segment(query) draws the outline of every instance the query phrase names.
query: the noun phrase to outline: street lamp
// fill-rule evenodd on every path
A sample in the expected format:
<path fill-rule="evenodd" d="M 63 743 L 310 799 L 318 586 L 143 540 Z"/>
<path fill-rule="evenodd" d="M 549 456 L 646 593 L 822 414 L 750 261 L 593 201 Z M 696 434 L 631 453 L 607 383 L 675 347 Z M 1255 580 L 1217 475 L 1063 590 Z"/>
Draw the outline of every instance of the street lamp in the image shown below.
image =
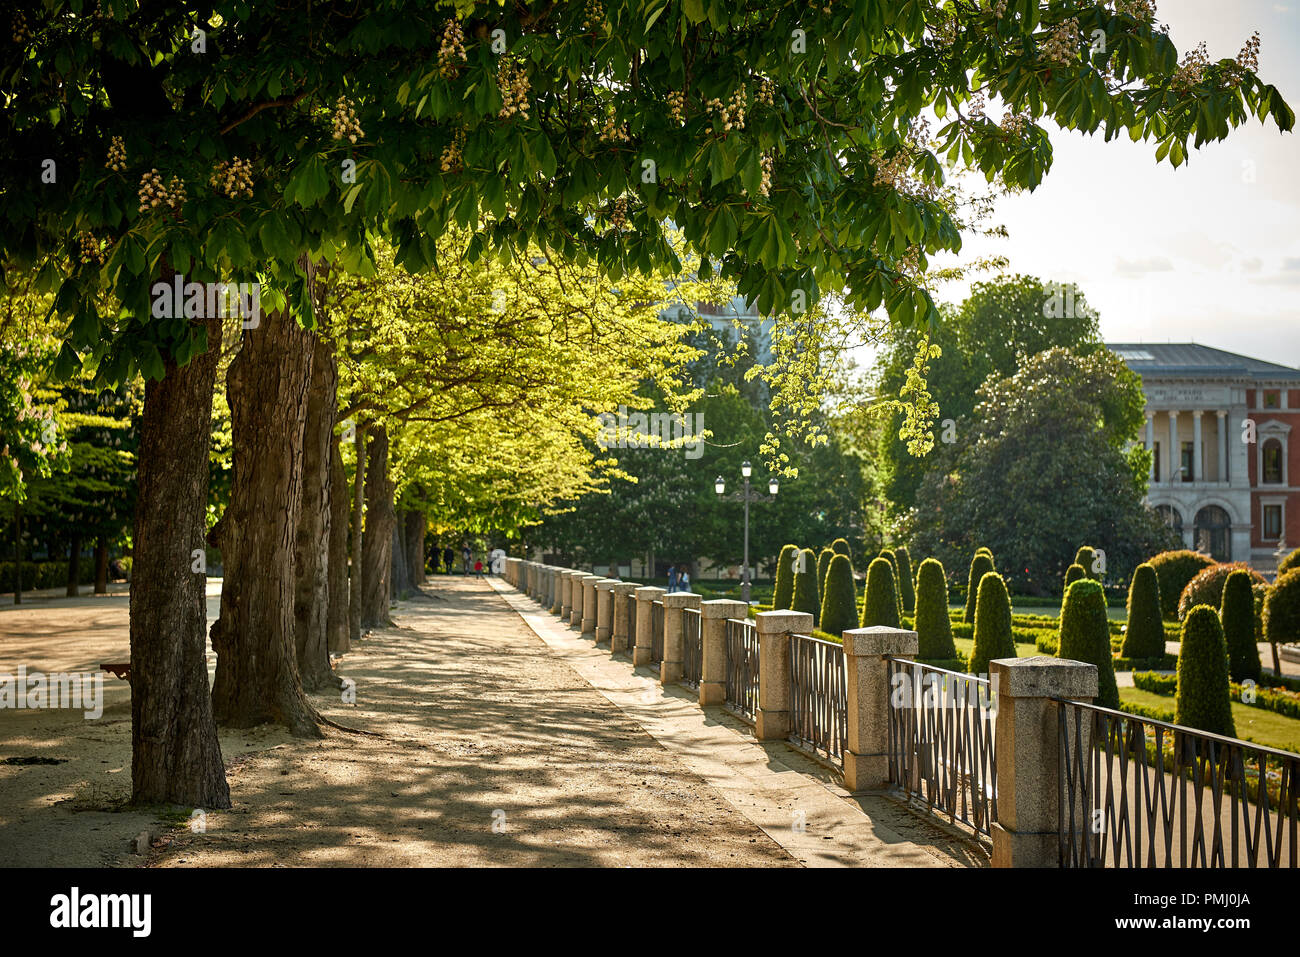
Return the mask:
<path fill-rule="evenodd" d="M 743 480 L 743 490 L 730 496 L 731 500 L 740 500 L 744 502 L 744 536 L 742 578 L 742 599 L 747 605 L 750 600 L 749 555 L 749 506 L 751 502 L 773 501 L 779 489 L 779 482 L 775 476 L 770 479 L 768 486 L 770 495 L 764 496 L 751 491 L 750 482 L 752 475 L 752 464 L 747 460 L 741 464 L 741 473 Z M 715 491 L 721 498 L 725 492 L 725 479 L 719 474 L 715 480 Z"/>

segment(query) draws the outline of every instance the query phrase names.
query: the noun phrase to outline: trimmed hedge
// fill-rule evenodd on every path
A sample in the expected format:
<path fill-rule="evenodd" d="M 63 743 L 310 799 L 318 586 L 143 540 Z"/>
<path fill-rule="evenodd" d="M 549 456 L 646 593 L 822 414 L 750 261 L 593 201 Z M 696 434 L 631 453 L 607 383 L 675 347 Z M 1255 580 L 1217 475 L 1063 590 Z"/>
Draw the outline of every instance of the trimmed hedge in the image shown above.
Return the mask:
<path fill-rule="evenodd" d="M 899 627 L 900 621 L 892 566 L 886 558 L 876 558 L 870 564 L 867 575 L 866 593 L 860 623 L 861 627 L 880 626 Z"/>
<path fill-rule="evenodd" d="M 1114 669 L 1107 618 L 1105 594 L 1099 582 L 1085 578 L 1072 583 L 1063 601 L 1057 657 L 1064 659 L 1071 659 L 1094 664 L 1098 671 L 1098 693 L 1095 703 L 1111 708 L 1119 708 L 1119 698 Z"/>
<path fill-rule="evenodd" d="M 1265 577 L 1244 562 L 1216 563 L 1202 570 L 1185 585 L 1178 602 L 1178 616 L 1181 621 L 1192 607 L 1203 603 L 1217 609 L 1221 605 L 1224 585 L 1229 575 L 1236 571 L 1245 571 L 1254 583 L 1267 584 Z"/>
<path fill-rule="evenodd" d="M 954 642 L 952 624 L 948 614 L 948 601 L 946 576 L 941 562 L 933 558 L 926 558 L 919 566 L 917 576 L 915 621 L 914 628 L 918 636 L 918 659 L 952 659 L 958 657 Z"/>
<path fill-rule="evenodd" d="M 1084 567 L 1077 562 L 1072 564 L 1068 567 L 1065 575 L 1064 584 L 1063 595 L 1068 591 L 1071 584 L 1075 581 L 1089 577 L 1086 572 Z"/>
<path fill-rule="evenodd" d="M 847 540 L 841 537 L 834 540 L 831 545 L 832 550 L 836 553 L 846 555 L 852 561 L 851 549 Z"/>
<path fill-rule="evenodd" d="M 1267 593 L 1264 601 L 1262 615 L 1265 640 L 1277 644 L 1300 641 L 1300 568 L 1294 568 L 1277 578 Z"/>
<path fill-rule="evenodd" d="M 824 582 L 819 620 L 823 630 L 833 635 L 842 636 L 843 631 L 855 628 L 858 624 L 856 585 L 850 560 L 846 555 L 835 554 L 829 561 Z"/>
<path fill-rule="evenodd" d="M 773 597 L 773 608 L 783 610 L 789 609 L 793 594 L 793 587 L 794 571 L 792 567 L 795 557 L 799 552 L 798 546 L 791 544 L 786 544 L 781 550 L 776 569 Z"/>
<path fill-rule="evenodd" d="M 1300 548 L 1297 548 L 1281 560 L 1277 569 L 1277 576 L 1279 577 L 1287 572 L 1300 567 Z"/>
<path fill-rule="evenodd" d="M 1121 650 L 1124 657 L 1129 658 L 1159 657 L 1165 653 L 1166 634 L 1162 620 L 1158 577 L 1154 568 L 1148 563 L 1142 563 L 1135 570 L 1131 581 L 1127 606 L 1127 625 Z"/>
<path fill-rule="evenodd" d="M 817 559 L 817 579 L 819 590 L 824 593 L 826 572 L 829 566 L 830 560 L 834 557 L 835 553 L 828 547 L 824 547 L 819 553 Z"/>
<path fill-rule="evenodd" d="M 1177 671 L 1177 686 L 1175 704 L 1175 723 L 1222 735 L 1235 736 L 1235 728 L 1230 705 L 1228 660 L 1222 627 L 1215 609 L 1205 605 L 1197 605 L 1189 611 L 1184 621 Z"/>
<path fill-rule="evenodd" d="M 1248 679 L 1258 681 L 1261 673 L 1261 664 L 1255 637 L 1255 619 L 1251 577 L 1245 570 L 1234 570 L 1227 577 L 1222 589 L 1222 599 L 1219 613 L 1229 659 L 1229 669 L 1232 680 L 1239 682 Z"/>
<path fill-rule="evenodd" d="M 1096 557 L 1095 551 L 1092 547 L 1084 545 L 1077 550 L 1073 563 L 1080 566 L 1083 571 L 1083 577 L 1095 578 L 1099 580 L 1100 576 L 1095 573 L 1093 569 L 1093 565 Z"/>
<path fill-rule="evenodd" d="M 977 675 L 987 673 L 990 660 L 1004 658 L 1016 658 L 1017 654 L 1012 633 L 1010 599 L 1003 579 L 997 572 L 989 571 L 979 581 L 975 616 L 974 641 L 970 657 L 969 672 Z"/>
<path fill-rule="evenodd" d="M 1184 588 L 1201 570 L 1215 564 L 1213 560 L 1199 553 L 1184 549 L 1163 552 L 1149 559 L 1149 563 L 1156 570 L 1161 598 L 1162 616 L 1168 619 L 1176 619 L 1178 602 Z"/>
<path fill-rule="evenodd" d="M 798 571 L 794 574 L 790 610 L 813 614 L 815 628 L 819 620 L 820 612 L 820 591 L 818 586 L 816 556 L 811 549 L 804 548 L 799 553 Z"/>
<path fill-rule="evenodd" d="M 996 570 L 990 553 L 985 548 L 976 552 L 969 567 L 966 598 L 966 606 L 963 621 L 969 624 L 973 624 L 975 620 L 976 606 L 978 595 L 978 589 L 984 575 Z"/>
<path fill-rule="evenodd" d="M 915 608 L 916 596 L 910 553 L 906 546 L 899 546 L 895 551 L 901 602 L 904 613 L 909 614 L 913 613 Z"/>

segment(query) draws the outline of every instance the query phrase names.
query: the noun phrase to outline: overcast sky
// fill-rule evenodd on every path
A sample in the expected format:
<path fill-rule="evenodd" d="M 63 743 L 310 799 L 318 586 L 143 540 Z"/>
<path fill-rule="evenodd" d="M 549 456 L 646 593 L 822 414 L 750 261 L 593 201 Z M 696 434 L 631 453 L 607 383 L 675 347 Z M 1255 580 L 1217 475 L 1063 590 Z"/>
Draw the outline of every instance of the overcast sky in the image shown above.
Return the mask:
<path fill-rule="evenodd" d="M 1098 313 L 1106 341 L 1193 342 L 1300 367 L 1300 133 L 1279 134 L 1270 117 L 1266 127 L 1253 120 L 1222 142 L 1206 145 L 1178 169 L 1154 162 L 1154 143 L 1086 136 L 1050 127 L 1055 156 L 1051 171 L 1036 191 L 1002 199 L 996 220 L 1009 227 L 1009 241 L 966 240 L 968 252 L 996 249 L 1010 259 L 1010 271 L 1079 284 Z M 1300 0 L 1160 0 L 1157 11 L 1181 54 L 1205 39 L 1211 61 L 1234 56 L 1255 29 L 1260 31 L 1259 76 L 1276 86 L 1294 111 L 1300 112 Z M 966 289 L 953 284 L 939 290 L 939 299 L 960 300 Z"/>

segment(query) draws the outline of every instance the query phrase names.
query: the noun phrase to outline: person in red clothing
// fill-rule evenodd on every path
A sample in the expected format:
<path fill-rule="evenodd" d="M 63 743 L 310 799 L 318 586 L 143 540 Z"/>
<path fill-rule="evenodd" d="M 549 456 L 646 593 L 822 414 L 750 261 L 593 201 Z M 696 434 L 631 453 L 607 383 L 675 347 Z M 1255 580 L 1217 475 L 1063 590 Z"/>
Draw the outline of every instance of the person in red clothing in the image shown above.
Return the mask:
<path fill-rule="evenodd" d="M 474 569 L 477 577 L 482 577 L 483 565 L 481 559 L 475 560 Z"/>

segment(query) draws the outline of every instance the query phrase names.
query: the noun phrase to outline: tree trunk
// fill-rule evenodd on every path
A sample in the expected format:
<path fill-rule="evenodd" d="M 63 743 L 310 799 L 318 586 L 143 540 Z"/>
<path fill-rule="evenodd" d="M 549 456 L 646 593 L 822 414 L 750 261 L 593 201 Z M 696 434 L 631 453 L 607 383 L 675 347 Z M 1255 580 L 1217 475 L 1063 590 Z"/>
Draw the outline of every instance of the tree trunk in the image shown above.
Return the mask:
<path fill-rule="evenodd" d="M 296 653 L 300 679 L 304 690 L 313 691 L 339 684 L 330 666 L 327 631 L 329 599 L 329 548 L 332 512 L 331 458 L 335 420 L 338 376 L 331 342 L 320 334 L 312 333 L 313 355 L 304 434 L 302 497 L 294 550 L 296 573 L 294 612 Z"/>
<path fill-rule="evenodd" d="M 353 492 L 352 547 L 350 567 L 350 590 L 348 614 L 350 641 L 360 641 L 362 627 L 363 582 L 364 510 L 366 475 L 366 428 L 359 423 L 355 428 L 356 465 Z"/>
<path fill-rule="evenodd" d="M 298 672 L 295 637 L 295 543 L 303 495 L 303 446 L 315 335 L 303 329 L 286 310 L 263 315 L 259 327 L 244 330 L 241 348 L 228 369 L 227 392 L 231 412 L 233 448 L 231 500 L 221 521 L 217 544 L 223 555 L 224 583 L 219 620 L 212 627 L 212 643 L 218 657 L 213 693 L 214 712 L 220 725 L 245 728 L 269 722 L 284 724 L 297 736 L 320 736 L 319 717 L 304 694 Z"/>
<path fill-rule="evenodd" d="M 20 605 L 22 598 L 22 513 L 20 505 L 15 504 L 14 545 L 15 563 L 14 605 Z"/>
<path fill-rule="evenodd" d="M 79 534 L 74 533 L 71 538 L 69 550 L 68 573 L 67 572 L 66 597 L 79 597 L 79 591 L 81 539 Z"/>
<path fill-rule="evenodd" d="M 393 534 L 396 519 L 393 502 L 395 485 L 387 474 L 388 451 L 389 445 L 386 429 L 382 425 L 376 427 L 368 452 L 366 492 L 366 530 L 362 557 L 364 566 L 363 579 L 362 626 L 373 627 L 390 624 L 389 607 L 391 592 L 391 557 Z"/>
<path fill-rule="evenodd" d="M 338 439 L 331 436 L 331 484 L 330 508 L 331 513 L 328 567 L 327 647 L 330 654 L 344 654 L 350 650 L 348 615 L 348 531 L 349 509 L 348 486 Z"/>
<path fill-rule="evenodd" d="M 425 568 L 427 520 L 423 512 L 414 511 L 406 513 L 405 526 L 406 549 L 405 549 L 409 570 L 408 574 L 413 588 L 418 588 L 426 582 Z"/>
<path fill-rule="evenodd" d="M 107 594 L 108 567 L 108 547 L 102 536 L 97 539 L 94 552 L 95 572 L 94 594 Z"/>
<path fill-rule="evenodd" d="M 406 553 L 406 544 L 404 535 L 406 512 L 397 513 L 392 530 L 392 543 L 390 551 L 390 589 L 393 596 L 399 599 L 405 599 L 412 590 L 409 572 L 410 567 Z"/>
<path fill-rule="evenodd" d="M 138 804 L 168 803 L 201 808 L 229 808 L 231 802 L 212 710 L 206 658 L 206 575 L 192 571 L 192 553 L 203 546 L 208 491 L 212 401 L 221 339 L 220 318 L 205 319 L 208 350 L 181 368 L 168 359 L 162 381 L 147 381 L 138 452 L 138 496 L 134 521 L 132 582 L 130 590 L 130 637 L 133 800 Z"/>

